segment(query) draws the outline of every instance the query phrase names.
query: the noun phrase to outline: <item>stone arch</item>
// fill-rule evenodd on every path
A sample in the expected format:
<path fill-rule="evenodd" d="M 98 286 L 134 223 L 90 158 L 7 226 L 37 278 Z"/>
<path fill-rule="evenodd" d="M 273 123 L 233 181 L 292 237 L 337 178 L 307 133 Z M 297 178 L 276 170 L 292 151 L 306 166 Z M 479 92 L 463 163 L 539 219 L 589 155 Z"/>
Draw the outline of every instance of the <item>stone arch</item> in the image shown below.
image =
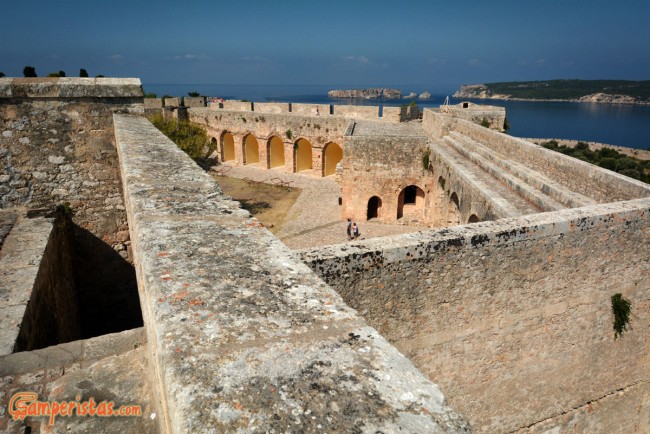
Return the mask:
<path fill-rule="evenodd" d="M 457 195 L 455 192 L 451 194 L 448 205 L 447 222 L 447 226 L 454 226 L 460 224 L 460 211 L 459 200 Z"/>
<path fill-rule="evenodd" d="M 235 160 L 235 151 L 234 138 L 232 134 L 226 131 L 221 135 L 222 153 L 222 161 L 227 162 L 225 161 L 230 161 Z"/>
<path fill-rule="evenodd" d="M 468 219 L 468 224 L 475 223 L 476 223 L 480 221 L 477 215 L 476 214 L 472 214 Z"/>
<path fill-rule="evenodd" d="M 332 175 L 336 172 L 336 165 L 342 160 L 343 156 L 343 151 L 341 147 L 337 143 L 333 142 L 328 142 L 325 146 L 323 153 L 323 176 L 327 176 Z"/>
<path fill-rule="evenodd" d="M 282 140 L 277 136 L 272 136 L 267 142 L 267 166 L 269 169 L 272 168 L 284 166 L 285 162 L 284 148 L 284 144 Z"/>
<path fill-rule="evenodd" d="M 257 140 L 253 134 L 247 134 L 244 138 L 244 143 L 243 141 L 244 149 L 244 163 L 245 165 L 257 163 L 259 162 L 259 145 Z"/>
<path fill-rule="evenodd" d="M 372 196 L 368 201 L 367 208 L 367 220 L 370 220 L 374 218 L 379 218 L 381 214 L 382 201 L 380 197 L 376 196 Z"/>
<path fill-rule="evenodd" d="M 298 172 L 312 169 L 312 145 L 307 139 L 301 138 L 295 142 L 294 146 L 294 150 L 295 172 Z"/>
<path fill-rule="evenodd" d="M 410 185 L 403 188 L 398 197 L 397 219 L 401 218 L 406 214 L 419 214 L 424 208 L 425 198 L 425 194 L 424 190 L 416 185 Z"/>

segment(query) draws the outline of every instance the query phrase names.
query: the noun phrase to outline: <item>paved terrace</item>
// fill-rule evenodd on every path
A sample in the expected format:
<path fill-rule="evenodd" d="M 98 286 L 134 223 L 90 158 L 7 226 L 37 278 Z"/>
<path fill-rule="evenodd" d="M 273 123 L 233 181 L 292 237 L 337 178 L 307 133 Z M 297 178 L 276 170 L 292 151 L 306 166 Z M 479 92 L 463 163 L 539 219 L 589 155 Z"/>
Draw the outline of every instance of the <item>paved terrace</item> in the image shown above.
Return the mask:
<path fill-rule="evenodd" d="M 446 407 L 442 392 L 348 306 L 283 244 L 234 202 L 224 198 L 216 182 L 144 118 L 115 114 L 115 131 L 150 360 L 153 389 L 159 400 L 158 419 L 162 432 L 288 431 L 305 432 L 468 432 L 468 426 L 454 411 Z"/>

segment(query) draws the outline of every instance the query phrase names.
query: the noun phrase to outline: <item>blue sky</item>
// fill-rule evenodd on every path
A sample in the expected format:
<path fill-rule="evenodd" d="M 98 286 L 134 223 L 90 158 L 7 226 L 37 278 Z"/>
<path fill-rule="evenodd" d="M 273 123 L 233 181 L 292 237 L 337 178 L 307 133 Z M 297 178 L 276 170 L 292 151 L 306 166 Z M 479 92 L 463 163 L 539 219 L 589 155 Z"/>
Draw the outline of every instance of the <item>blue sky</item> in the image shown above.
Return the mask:
<path fill-rule="evenodd" d="M 33 65 L 40 77 L 61 69 L 73 77 L 84 67 L 92 75 L 140 77 L 144 83 L 209 83 L 230 84 L 425 85 L 435 91 L 472 83 L 562 78 L 650 80 L 650 0 L 587 1 L 577 0 L 537 0 L 321 1 L 293 0 L 239 1 L 162 0 L 152 1 L 0 0 L 3 13 L 0 29 L 0 70 L 8 76 L 21 76 L 24 65 Z"/>

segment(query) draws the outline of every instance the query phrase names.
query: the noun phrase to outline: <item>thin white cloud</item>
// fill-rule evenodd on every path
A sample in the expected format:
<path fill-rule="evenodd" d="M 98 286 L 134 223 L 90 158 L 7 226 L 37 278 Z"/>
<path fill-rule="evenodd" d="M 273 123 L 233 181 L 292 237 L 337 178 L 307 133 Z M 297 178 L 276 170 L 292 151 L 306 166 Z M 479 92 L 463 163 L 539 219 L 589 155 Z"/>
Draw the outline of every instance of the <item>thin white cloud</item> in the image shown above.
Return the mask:
<path fill-rule="evenodd" d="M 468 64 L 472 66 L 476 66 L 480 64 L 480 60 L 476 58 L 471 58 L 473 59 L 469 59 Z"/>
<path fill-rule="evenodd" d="M 430 64 L 436 65 L 441 64 L 446 64 L 447 62 L 447 60 L 446 59 L 432 58 L 433 59 L 429 59 L 428 62 Z"/>
<path fill-rule="evenodd" d="M 371 63 L 369 58 L 365 56 L 361 55 L 363 56 L 345 56 L 344 59 L 347 60 L 359 63 L 360 64 L 367 65 Z"/>
<path fill-rule="evenodd" d="M 172 60 L 176 61 L 187 60 L 191 61 L 198 60 L 206 60 L 210 58 L 207 55 L 203 54 L 199 54 L 187 53 L 189 54 L 180 55 L 168 56 L 164 57 L 164 60 Z"/>
<path fill-rule="evenodd" d="M 250 61 L 265 62 L 269 62 L 270 60 L 271 59 L 261 56 L 243 56 L 245 57 L 241 57 L 240 60 L 250 62 Z"/>
<path fill-rule="evenodd" d="M 110 58 L 113 60 L 119 60 L 123 58 L 124 56 L 120 54 L 115 54 L 110 56 Z"/>

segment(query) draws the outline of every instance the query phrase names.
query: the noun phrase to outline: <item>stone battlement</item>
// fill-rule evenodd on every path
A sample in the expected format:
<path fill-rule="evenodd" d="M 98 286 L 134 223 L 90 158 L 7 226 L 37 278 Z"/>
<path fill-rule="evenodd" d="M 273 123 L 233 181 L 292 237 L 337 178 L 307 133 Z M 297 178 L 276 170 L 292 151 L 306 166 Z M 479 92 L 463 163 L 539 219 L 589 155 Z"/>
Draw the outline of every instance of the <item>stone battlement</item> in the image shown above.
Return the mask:
<path fill-rule="evenodd" d="M 280 103 L 270 102 L 266 103 L 235 100 L 228 100 L 211 102 L 202 97 L 174 97 L 163 100 L 158 98 L 145 98 L 145 105 L 149 111 L 161 110 L 163 106 L 171 108 L 183 107 L 208 107 L 212 110 L 221 111 L 252 112 L 262 114 L 295 114 L 303 116 L 317 116 L 328 117 L 333 116 L 351 119 L 382 120 L 389 122 L 403 122 L 421 118 L 421 112 L 418 106 L 405 106 L 399 107 L 383 106 L 381 110 L 378 106 L 350 105 L 324 104 Z"/>

